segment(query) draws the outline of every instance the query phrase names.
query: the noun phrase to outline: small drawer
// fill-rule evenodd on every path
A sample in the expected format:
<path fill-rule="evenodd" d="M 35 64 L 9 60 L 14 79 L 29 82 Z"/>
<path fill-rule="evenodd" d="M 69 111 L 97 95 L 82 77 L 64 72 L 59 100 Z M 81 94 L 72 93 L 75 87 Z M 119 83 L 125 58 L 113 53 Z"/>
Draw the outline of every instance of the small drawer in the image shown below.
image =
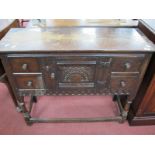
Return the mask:
<path fill-rule="evenodd" d="M 114 92 L 120 93 L 121 92 L 126 92 L 130 93 L 129 92 L 131 93 L 136 92 L 138 85 L 139 78 L 135 76 L 128 76 L 130 77 L 124 76 L 112 76 L 111 79 L 111 91 Z"/>
<path fill-rule="evenodd" d="M 36 58 L 8 58 L 9 60 L 10 66 L 11 64 L 12 72 L 27 72 L 25 73 L 30 72 L 39 72 L 39 66 L 38 62 Z"/>
<path fill-rule="evenodd" d="M 141 67 L 143 63 L 144 59 L 144 57 L 128 57 L 130 58 L 124 57 L 120 57 L 118 58 L 113 58 L 113 60 L 111 66 L 111 71 L 114 72 L 139 72 L 141 71 Z"/>
<path fill-rule="evenodd" d="M 16 75 L 14 76 L 17 88 L 18 89 L 44 89 L 44 84 L 43 80 L 42 75 Z"/>

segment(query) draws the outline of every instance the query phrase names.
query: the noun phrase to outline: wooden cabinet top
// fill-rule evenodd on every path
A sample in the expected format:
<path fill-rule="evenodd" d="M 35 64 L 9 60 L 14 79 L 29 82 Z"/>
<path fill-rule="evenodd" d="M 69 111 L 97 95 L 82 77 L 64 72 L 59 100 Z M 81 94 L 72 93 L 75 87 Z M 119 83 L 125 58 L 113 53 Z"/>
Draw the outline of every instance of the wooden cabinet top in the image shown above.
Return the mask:
<path fill-rule="evenodd" d="M 115 52 L 120 51 L 124 52 L 127 51 L 134 52 L 145 51 L 150 52 L 155 51 L 155 45 L 137 28 L 127 28 L 97 27 L 74 27 L 70 28 L 62 27 L 60 28 L 42 28 L 44 29 L 36 28 L 15 28 L 10 30 L 0 43 L 0 52 L 16 52 L 18 53 L 22 51 L 31 52 L 31 51 L 35 52 L 44 51 L 44 52 L 49 51 L 58 51 L 56 52 L 63 51 L 86 51 Z"/>

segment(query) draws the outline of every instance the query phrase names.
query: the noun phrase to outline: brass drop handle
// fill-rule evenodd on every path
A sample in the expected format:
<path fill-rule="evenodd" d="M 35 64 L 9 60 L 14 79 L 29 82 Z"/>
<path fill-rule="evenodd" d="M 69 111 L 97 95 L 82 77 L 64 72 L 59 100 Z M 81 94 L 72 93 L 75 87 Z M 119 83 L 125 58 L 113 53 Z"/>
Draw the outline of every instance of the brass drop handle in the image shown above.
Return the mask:
<path fill-rule="evenodd" d="M 121 81 L 120 83 L 121 87 L 125 87 L 126 86 L 126 82 L 125 81 Z"/>
<path fill-rule="evenodd" d="M 54 79 L 55 77 L 55 73 L 51 73 L 51 79 Z"/>
<path fill-rule="evenodd" d="M 47 72 L 48 70 L 49 72 L 50 67 L 48 66 L 45 67 Z"/>
<path fill-rule="evenodd" d="M 112 58 L 110 58 L 109 61 L 102 61 L 99 63 L 103 66 L 109 66 L 111 64 L 112 60 Z"/>
<path fill-rule="evenodd" d="M 28 87 L 31 87 L 32 85 L 32 81 L 28 81 L 27 84 Z"/>
<path fill-rule="evenodd" d="M 125 68 L 128 69 L 132 68 L 131 67 L 131 64 L 128 62 L 125 63 Z"/>
<path fill-rule="evenodd" d="M 27 64 L 23 64 L 22 67 L 23 70 L 27 70 L 28 66 Z"/>

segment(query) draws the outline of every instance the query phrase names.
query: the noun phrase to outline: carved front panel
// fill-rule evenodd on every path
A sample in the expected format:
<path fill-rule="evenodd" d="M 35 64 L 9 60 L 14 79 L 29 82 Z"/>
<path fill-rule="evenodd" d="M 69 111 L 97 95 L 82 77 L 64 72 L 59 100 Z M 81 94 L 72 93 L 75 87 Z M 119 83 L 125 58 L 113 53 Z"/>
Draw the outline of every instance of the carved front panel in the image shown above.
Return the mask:
<path fill-rule="evenodd" d="M 100 58 L 95 57 L 87 58 L 81 57 L 79 58 L 70 58 L 72 59 L 65 58 L 57 60 L 56 64 L 57 76 L 57 91 L 62 93 L 77 94 L 85 94 L 83 95 L 90 94 L 105 94 L 110 93 L 109 88 L 109 81 L 108 79 L 110 75 L 110 64 L 112 60 L 112 59 L 108 57 L 104 57 Z"/>
<path fill-rule="evenodd" d="M 71 82 L 75 83 L 88 82 L 93 81 L 94 77 L 94 67 L 82 66 L 74 66 L 70 67 L 60 67 L 60 68 L 62 72 L 62 76 L 61 78 L 62 82 L 69 82 L 73 83 Z"/>
<path fill-rule="evenodd" d="M 67 65 L 61 65 L 63 66 L 58 66 L 58 71 L 59 79 L 58 84 L 60 88 L 93 88 L 95 84 L 94 85 L 95 75 L 95 66 L 93 65 L 88 66 L 84 65 L 71 65 L 73 66 Z"/>

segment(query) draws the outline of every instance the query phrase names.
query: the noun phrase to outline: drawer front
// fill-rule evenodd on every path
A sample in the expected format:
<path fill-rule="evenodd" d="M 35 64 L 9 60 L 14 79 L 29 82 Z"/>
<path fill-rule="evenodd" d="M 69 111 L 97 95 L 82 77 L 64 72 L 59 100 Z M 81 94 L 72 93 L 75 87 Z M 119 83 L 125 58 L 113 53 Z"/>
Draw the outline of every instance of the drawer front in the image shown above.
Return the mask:
<path fill-rule="evenodd" d="M 33 72 L 39 72 L 39 68 L 38 59 L 36 58 L 8 58 L 10 65 L 12 69 L 12 72 L 26 72 L 24 73 Z"/>
<path fill-rule="evenodd" d="M 140 72 L 141 70 L 142 65 L 144 60 L 144 57 L 117 57 L 113 58 L 111 66 L 111 71 L 114 72 Z"/>
<path fill-rule="evenodd" d="M 138 84 L 139 79 L 137 78 L 139 77 L 133 76 L 128 76 L 130 77 L 124 76 L 112 76 L 111 79 L 111 91 L 114 93 L 131 93 L 129 94 L 136 92 Z"/>
<path fill-rule="evenodd" d="M 17 75 L 19 76 L 14 76 L 15 82 L 18 89 L 44 89 L 44 83 L 42 77 L 42 75 Z"/>

